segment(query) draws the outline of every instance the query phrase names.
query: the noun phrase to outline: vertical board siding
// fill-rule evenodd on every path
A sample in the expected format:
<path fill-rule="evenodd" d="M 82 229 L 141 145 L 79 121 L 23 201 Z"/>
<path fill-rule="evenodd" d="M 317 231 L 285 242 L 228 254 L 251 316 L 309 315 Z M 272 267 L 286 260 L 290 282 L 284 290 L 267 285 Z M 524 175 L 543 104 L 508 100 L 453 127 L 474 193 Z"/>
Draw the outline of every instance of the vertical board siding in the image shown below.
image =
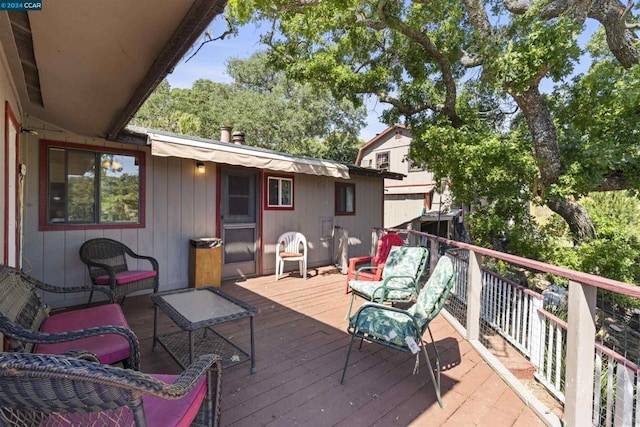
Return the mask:
<path fill-rule="evenodd" d="M 340 181 L 330 177 L 310 175 L 296 175 L 294 182 L 294 210 L 265 210 L 263 216 L 263 262 L 264 274 L 273 274 L 275 270 L 275 244 L 279 235 L 287 231 L 298 231 L 304 234 L 308 242 L 308 267 L 314 267 L 327 265 L 333 263 L 333 243 L 329 236 L 322 236 L 322 222 L 333 218 L 333 224 L 348 229 L 350 238 L 349 257 L 369 255 L 371 245 L 371 228 L 382 225 L 382 198 L 379 179 L 357 176 L 352 176 L 351 180 L 356 186 L 356 215 L 335 216 L 335 182 Z"/>
<path fill-rule="evenodd" d="M 48 124 L 32 119 L 27 125 L 39 131 L 39 136 L 25 135 L 20 161 L 27 164 L 27 178 L 25 182 L 25 240 L 24 249 L 25 271 L 34 277 L 54 285 L 73 286 L 90 283 L 86 267 L 79 259 L 78 252 L 83 242 L 91 238 L 106 237 L 121 241 L 137 253 L 154 256 L 159 261 L 160 291 L 187 287 L 189 263 L 189 239 L 201 237 L 215 237 L 218 214 L 216 194 L 217 164 L 207 163 L 205 175 L 198 174 L 193 160 L 151 156 L 149 147 L 120 144 L 93 138 L 87 138 L 50 129 Z M 142 150 L 146 153 L 145 194 L 145 228 L 50 231 L 39 232 L 39 138 L 89 145 Z M 354 176 L 351 181 L 356 184 L 356 216 L 334 216 L 334 193 L 335 177 L 295 174 L 295 209 L 291 211 L 264 211 L 262 219 L 263 259 L 263 274 L 272 274 L 275 270 L 275 240 L 283 231 L 296 230 L 305 233 L 309 246 L 309 267 L 316 267 L 331 264 L 333 245 L 330 236 L 322 236 L 322 221 L 328 220 L 349 230 L 350 242 L 350 256 L 361 256 L 369 254 L 371 246 L 371 229 L 382 225 L 382 199 L 380 178 Z M 53 307 L 81 304 L 87 301 L 88 295 L 45 295 L 46 302 Z M 131 260 L 131 268 L 146 268 L 147 262 Z"/>
<path fill-rule="evenodd" d="M 168 174 L 168 164 L 171 159 L 158 157 L 153 157 L 152 174 L 154 178 L 154 185 L 150 194 L 147 190 L 147 195 L 151 200 L 153 215 L 153 221 L 151 224 L 147 223 L 147 227 L 151 228 L 153 235 L 153 256 L 159 261 L 160 288 L 165 291 L 165 283 L 168 283 L 168 275 L 169 267 L 166 261 L 168 257 L 168 237 L 166 232 L 169 226 L 167 209 L 168 201 L 167 195 L 168 191 L 167 185 L 169 179 Z"/>
<path fill-rule="evenodd" d="M 184 221 L 198 221 L 217 209 L 213 205 L 215 194 L 202 198 L 198 208 L 202 213 L 198 219 L 195 214 L 196 209 L 193 176 L 189 177 L 189 173 L 194 171 L 186 160 L 184 170 L 177 159 L 151 158 L 148 147 L 137 147 L 147 153 L 145 174 L 146 194 L 145 202 L 146 228 L 133 229 L 38 231 L 39 219 L 39 142 L 40 138 L 89 145 L 131 149 L 135 146 L 107 142 L 97 139 L 73 135 L 53 130 L 45 123 L 30 118 L 29 126 L 38 130 L 39 136 L 26 135 L 21 146 L 21 161 L 27 165 L 27 177 L 25 181 L 24 236 L 23 263 L 25 272 L 36 278 L 55 285 L 72 286 L 91 283 L 86 268 L 79 258 L 78 251 L 83 242 L 92 238 L 105 237 L 121 241 L 137 253 L 152 255 L 158 259 L 160 266 L 161 289 L 170 289 L 185 286 L 187 282 L 188 257 L 188 239 L 194 236 L 193 226 Z M 53 307 L 85 303 L 88 295 L 46 295 L 45 300 Z M 215 183 L 202 182 L 199 187 L 201 192 L 215 191 Z M 129 260 L 132 268 L 148 266 L 148 262 Z M 215 219 L 205 221 L 204 229 L 215 230 Z M 169 202 L 178 196 L 178 203 Z"/>

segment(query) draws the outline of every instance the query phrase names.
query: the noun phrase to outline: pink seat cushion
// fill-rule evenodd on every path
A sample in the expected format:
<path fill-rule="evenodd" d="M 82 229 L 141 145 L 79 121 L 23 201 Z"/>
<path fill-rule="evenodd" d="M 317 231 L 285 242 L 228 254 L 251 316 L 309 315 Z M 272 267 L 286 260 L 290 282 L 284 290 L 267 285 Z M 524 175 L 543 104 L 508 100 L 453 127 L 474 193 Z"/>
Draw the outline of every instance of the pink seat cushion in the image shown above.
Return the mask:
<path fill-rule="evenodd" d="M 188 427 L 195 418 L 207 392 L 206 376 L 203 376 L 189 392 L 182 399 L 171 400 L 143 394 L 143 405 L 147 426 L 178 427 Z M 47 417 L 41 425 L 54 425 L 64 427 L 91 425 L 104 425 L 105 421 L 96 413 L 85 414 L 81 413 L 71 414 L 53 414 Z M 177 379 L 178 375 L 149 375 L 168 384 L 172 383 Z M 132 414 L 129 410 L 128 415 L 132 418 Z"/>
<path fill-rule="evenodd" d="M 55 314 L 45 319 L 40 329 L 41 332 L 54 333 L 76 331 L 92 327 L 111 325 L 129 328 L 121 308 L 117 303 L 98 306 Z M 36 344 L 34 353 L 51 354 L 62 354 L 71 350 L 78 349 L 90 351 L 96 354 L 102 364 L 112 364 L 127 359 L 130 354 L 130 350 L 128 340 L 122 336 L 111 334 L 82 338 L 82 339 L 52 344 Z"/>
<path fill-rule="evenodd" d="M 157 272 L 153 270 L 132 270 L 128 271 L 124 271 L 116 274 L 116 283 L 120 285 L 156 276 Z M 103 275 L 95 278 L 95 283 L 101 285 L 107 285 L 110 283 L 110 279 L 108 275 Z"/>
<path fill-rule="evenodd" d="M 143 396 L 143 404 L 148 426 L 183 426 L 188 427 L 195 418 L 207 392 L 206 375 L 204 375 L 189 393 L 182 398 L 177 400 L 169 400 L 158 397 L 146 395 Z M 168 375 L 152 374 L 153 377 L 166 383 L 171 384 L 177 379 L 178 375 Z"/>

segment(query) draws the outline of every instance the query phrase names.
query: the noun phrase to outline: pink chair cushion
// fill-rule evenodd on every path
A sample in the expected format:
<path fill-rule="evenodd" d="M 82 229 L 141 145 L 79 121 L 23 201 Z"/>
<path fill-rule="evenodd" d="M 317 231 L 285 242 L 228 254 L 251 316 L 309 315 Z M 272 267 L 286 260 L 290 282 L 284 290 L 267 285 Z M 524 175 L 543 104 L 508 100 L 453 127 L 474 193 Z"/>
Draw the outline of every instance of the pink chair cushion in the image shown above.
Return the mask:
<path fill-rule="evenodd" d="M 180 427 L 188 427 L 195 418 L 207 392 L 206 375 L 198 381 L 191 391 L 182 398 L 177 400 L 171 400 L 143 394 L 143 405 L 147 426 Z M 54 425 L 64 427 L 91 425 L 104 425 L 105 421 L 97 413 L 87 414 L 54 414 L 47 417 L 41 425 Z M 149 375 L 168 384 L 172 383 L 177 379 L 178 375 Z M 132 419 L 132 413 L 128 410 L 128 414 Z"/>
<path fill-rule="evenodd" d="M 188 427 L 195 418 L 207 392 L 206 375 L 201 378 L 193 389 L 182 398 L 177 400 L 169 400 L 158 397 L 145 395 L 143 397 L 143 404 L 148 426 L 181 426 Z M 178 375 L 171 375 L 151 374 L 151 376 L 166 383 L 171 384 L 177 379 Z"/>
<path fill-rule="evenodd" d="M 121 308 L 117 303 L 98 306 L 55 314 L 45 319 L 40 329 L 41 332 L 52 333 L 69 332 L 93 327 L 109 325 L 122 326 L 130 329 L 127 323 Z M 51 344 L 36 344 L 34 353 L 49 354 L 62 354 L 71 350 L 78 349 L 90 351 L 96 354 L 102 364 L 112 364 L 127 359 L 131 353 L 127 339 L 118 335 L 108 334 L 106 335 L 84 338 L 77 340 Z"/>
<path fill-rule="evenodd" d="M 120 285 L 156 276 L 157 272 L 153 270 L 132 270 L 128 271 L 124 271 L 116 274 L 116 283 Z M 95 278 L 95 283 L 99 285 L 107 285 L 110 283 L 110 279 L 108 275 L 103 275 Z"/>

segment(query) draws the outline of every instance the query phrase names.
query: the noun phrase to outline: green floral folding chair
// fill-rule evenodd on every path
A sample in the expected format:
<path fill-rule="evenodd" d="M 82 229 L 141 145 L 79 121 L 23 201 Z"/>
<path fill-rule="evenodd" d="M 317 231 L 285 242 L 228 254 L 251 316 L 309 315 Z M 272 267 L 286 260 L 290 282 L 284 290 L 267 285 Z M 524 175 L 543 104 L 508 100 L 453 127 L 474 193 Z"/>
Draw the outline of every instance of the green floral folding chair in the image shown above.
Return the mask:
<path fill-rule="evenodd" d="M 388 302 L 394 303 L 399 302 L 412 302 L 417 296 L 419 292 L 418 282 L 426 266 L 429 252 L 426 247 L 393 246 L 388 255 L 382 275 L 382 281 L 358 280 L 358 274 L 349 283 L 349 288 L 351 292 L 351 299 L 346 318 L 350 318 L 354 300 L 356 296 L 381 303 Z"/>
<path fill-rule="evenodd" d="M 455 273 L 451 259 L 446 255 L 439 259 L 437 266 L 418 296 L 417 302 L 409 308 L 405 310 L 376 303 L 365 303 L 349 320 L 349 325 L 347 331 L 351 336 L 348 352 L 343 371 L 341 382 L 343 384 L 352 347 L 355 339 L 361 339 L 361 344 L 365 340 L 398 350 L 417 355 L 413 373 L 418 373 L 420 351 L 424 355 L 431 380 L 433 384 L 439 406 L 443 407 L 440 392 L 440 365 L 439 354 L 430 329 L 429 324 L 438 314 L 444 305 L 453 286 L 455 277 Z M 428 329 L 436 360 L 435 370 L 431 365 L 430 359 L 422 336 Z"/>

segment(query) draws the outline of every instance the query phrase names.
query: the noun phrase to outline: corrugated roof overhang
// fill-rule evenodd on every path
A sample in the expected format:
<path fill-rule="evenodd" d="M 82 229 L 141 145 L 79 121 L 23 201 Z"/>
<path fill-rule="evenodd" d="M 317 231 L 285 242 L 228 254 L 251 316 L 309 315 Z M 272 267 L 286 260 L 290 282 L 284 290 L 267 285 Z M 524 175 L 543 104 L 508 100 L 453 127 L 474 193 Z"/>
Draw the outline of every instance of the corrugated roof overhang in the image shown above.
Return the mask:
<path fill-rule="evenodd" d="M 268 150 L 228 143 L 179 137 L 179 136 L 148 132 L 147 133 L 152 155 L 164 157 L 177 157 L 232 165 L 265 169 L 289 173 L 297 173 L 327 176 L 345 179 L 350 179 L 349 167 L 338 163 L 317 159 L 299 157 Z"/>

